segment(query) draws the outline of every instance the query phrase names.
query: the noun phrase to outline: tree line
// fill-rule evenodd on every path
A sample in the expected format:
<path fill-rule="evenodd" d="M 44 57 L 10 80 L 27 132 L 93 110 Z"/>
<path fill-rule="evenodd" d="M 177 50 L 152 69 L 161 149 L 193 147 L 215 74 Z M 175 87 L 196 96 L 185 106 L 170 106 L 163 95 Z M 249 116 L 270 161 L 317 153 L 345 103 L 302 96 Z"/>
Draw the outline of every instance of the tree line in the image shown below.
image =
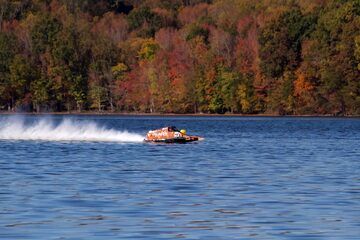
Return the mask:
<path fill-rule="evenodd" d="M 94 111 L 172 113 L 235 113 L 252 114 L 265 113 L 286 115 L 309 114 L 360 115 L 360 0 L 354 0 L 188 0 L 107 0 L 24 0 L 20 1 L 0 0 L 0 111 Z"/>

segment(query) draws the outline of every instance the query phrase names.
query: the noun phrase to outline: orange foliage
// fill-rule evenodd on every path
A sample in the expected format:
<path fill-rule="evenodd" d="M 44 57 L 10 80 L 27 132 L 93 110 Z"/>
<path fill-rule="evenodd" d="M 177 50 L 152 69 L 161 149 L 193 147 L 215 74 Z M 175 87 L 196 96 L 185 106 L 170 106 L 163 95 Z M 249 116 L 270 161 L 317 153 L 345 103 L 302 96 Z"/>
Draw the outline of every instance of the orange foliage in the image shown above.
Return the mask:
<path fill-rule="evenodd" d="M 294 83 L 294 96 L 302 96 L 303 94 L 313 90 L 314 88 L 314 87 L 306 78 L 305 74 L 301 72 L 298 71 L 297 74 L 297 78 Z"/>

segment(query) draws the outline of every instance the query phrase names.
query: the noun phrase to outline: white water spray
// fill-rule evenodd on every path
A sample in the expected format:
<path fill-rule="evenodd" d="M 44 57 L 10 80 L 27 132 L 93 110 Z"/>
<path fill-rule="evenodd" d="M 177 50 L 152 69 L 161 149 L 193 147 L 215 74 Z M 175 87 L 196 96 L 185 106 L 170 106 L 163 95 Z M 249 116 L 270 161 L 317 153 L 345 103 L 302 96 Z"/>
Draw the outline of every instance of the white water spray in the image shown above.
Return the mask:
<path fill-rule="evenodd" d="M 99 126 L 95 122 L 87 121 L 77 121 L 69 119 L 63 119 L 60 123 L 56 124 L 52 121 L 48 119 L 42 119 L 29 124 L 25 123 L 24 119 L 17 118 L 0 119 L 0 140 L 32 140 L 55 141 L 95 141 L 118 142 L 139 142 L 143 141 L 144 137 L 138 134 L 132 133 L 125 131 L 120 131 Z"/>

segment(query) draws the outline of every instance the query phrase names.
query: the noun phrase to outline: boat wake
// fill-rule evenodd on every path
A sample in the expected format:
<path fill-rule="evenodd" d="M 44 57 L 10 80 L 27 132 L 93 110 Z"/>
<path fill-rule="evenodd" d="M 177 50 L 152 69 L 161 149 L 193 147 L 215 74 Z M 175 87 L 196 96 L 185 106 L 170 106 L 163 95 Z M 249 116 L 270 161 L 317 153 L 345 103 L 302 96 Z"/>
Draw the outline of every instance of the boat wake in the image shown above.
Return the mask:
<path fill-rule="evenodd" d="M 100 126 L 94 122 L 90 121 L 78 121 L 70 119 L 64 119 L 59 124 L 49 119 L 43 119 L 35 121 L 31 123 L 26 123 L 22 118 L 8 118 L 0 120 L 0 140 L 31 140 L 54 141 L 90 141 L 113 142 L 143 142 L 143 136 L 125 131 L 120 131 Z"/>

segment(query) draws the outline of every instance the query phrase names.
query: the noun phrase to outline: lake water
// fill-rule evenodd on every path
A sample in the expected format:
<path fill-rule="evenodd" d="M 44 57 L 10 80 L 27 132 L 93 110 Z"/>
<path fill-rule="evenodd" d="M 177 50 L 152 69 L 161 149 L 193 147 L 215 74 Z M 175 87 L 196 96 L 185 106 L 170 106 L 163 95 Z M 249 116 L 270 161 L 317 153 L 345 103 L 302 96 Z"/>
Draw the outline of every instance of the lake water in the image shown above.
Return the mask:
<path fill-rule="evenodd" d="M 213 117 L 71 116 L 52 116 L 0 117 L 0 239 L 172 239 L 176 238 L 197 239 L 360 239 L 360 119 L 324 118 Z M 205 137 L 204 141 L 187 144 L 153 144 L 141 142 L 147 130 L 172 125 L 187 129 L 188 133 Z"/>

